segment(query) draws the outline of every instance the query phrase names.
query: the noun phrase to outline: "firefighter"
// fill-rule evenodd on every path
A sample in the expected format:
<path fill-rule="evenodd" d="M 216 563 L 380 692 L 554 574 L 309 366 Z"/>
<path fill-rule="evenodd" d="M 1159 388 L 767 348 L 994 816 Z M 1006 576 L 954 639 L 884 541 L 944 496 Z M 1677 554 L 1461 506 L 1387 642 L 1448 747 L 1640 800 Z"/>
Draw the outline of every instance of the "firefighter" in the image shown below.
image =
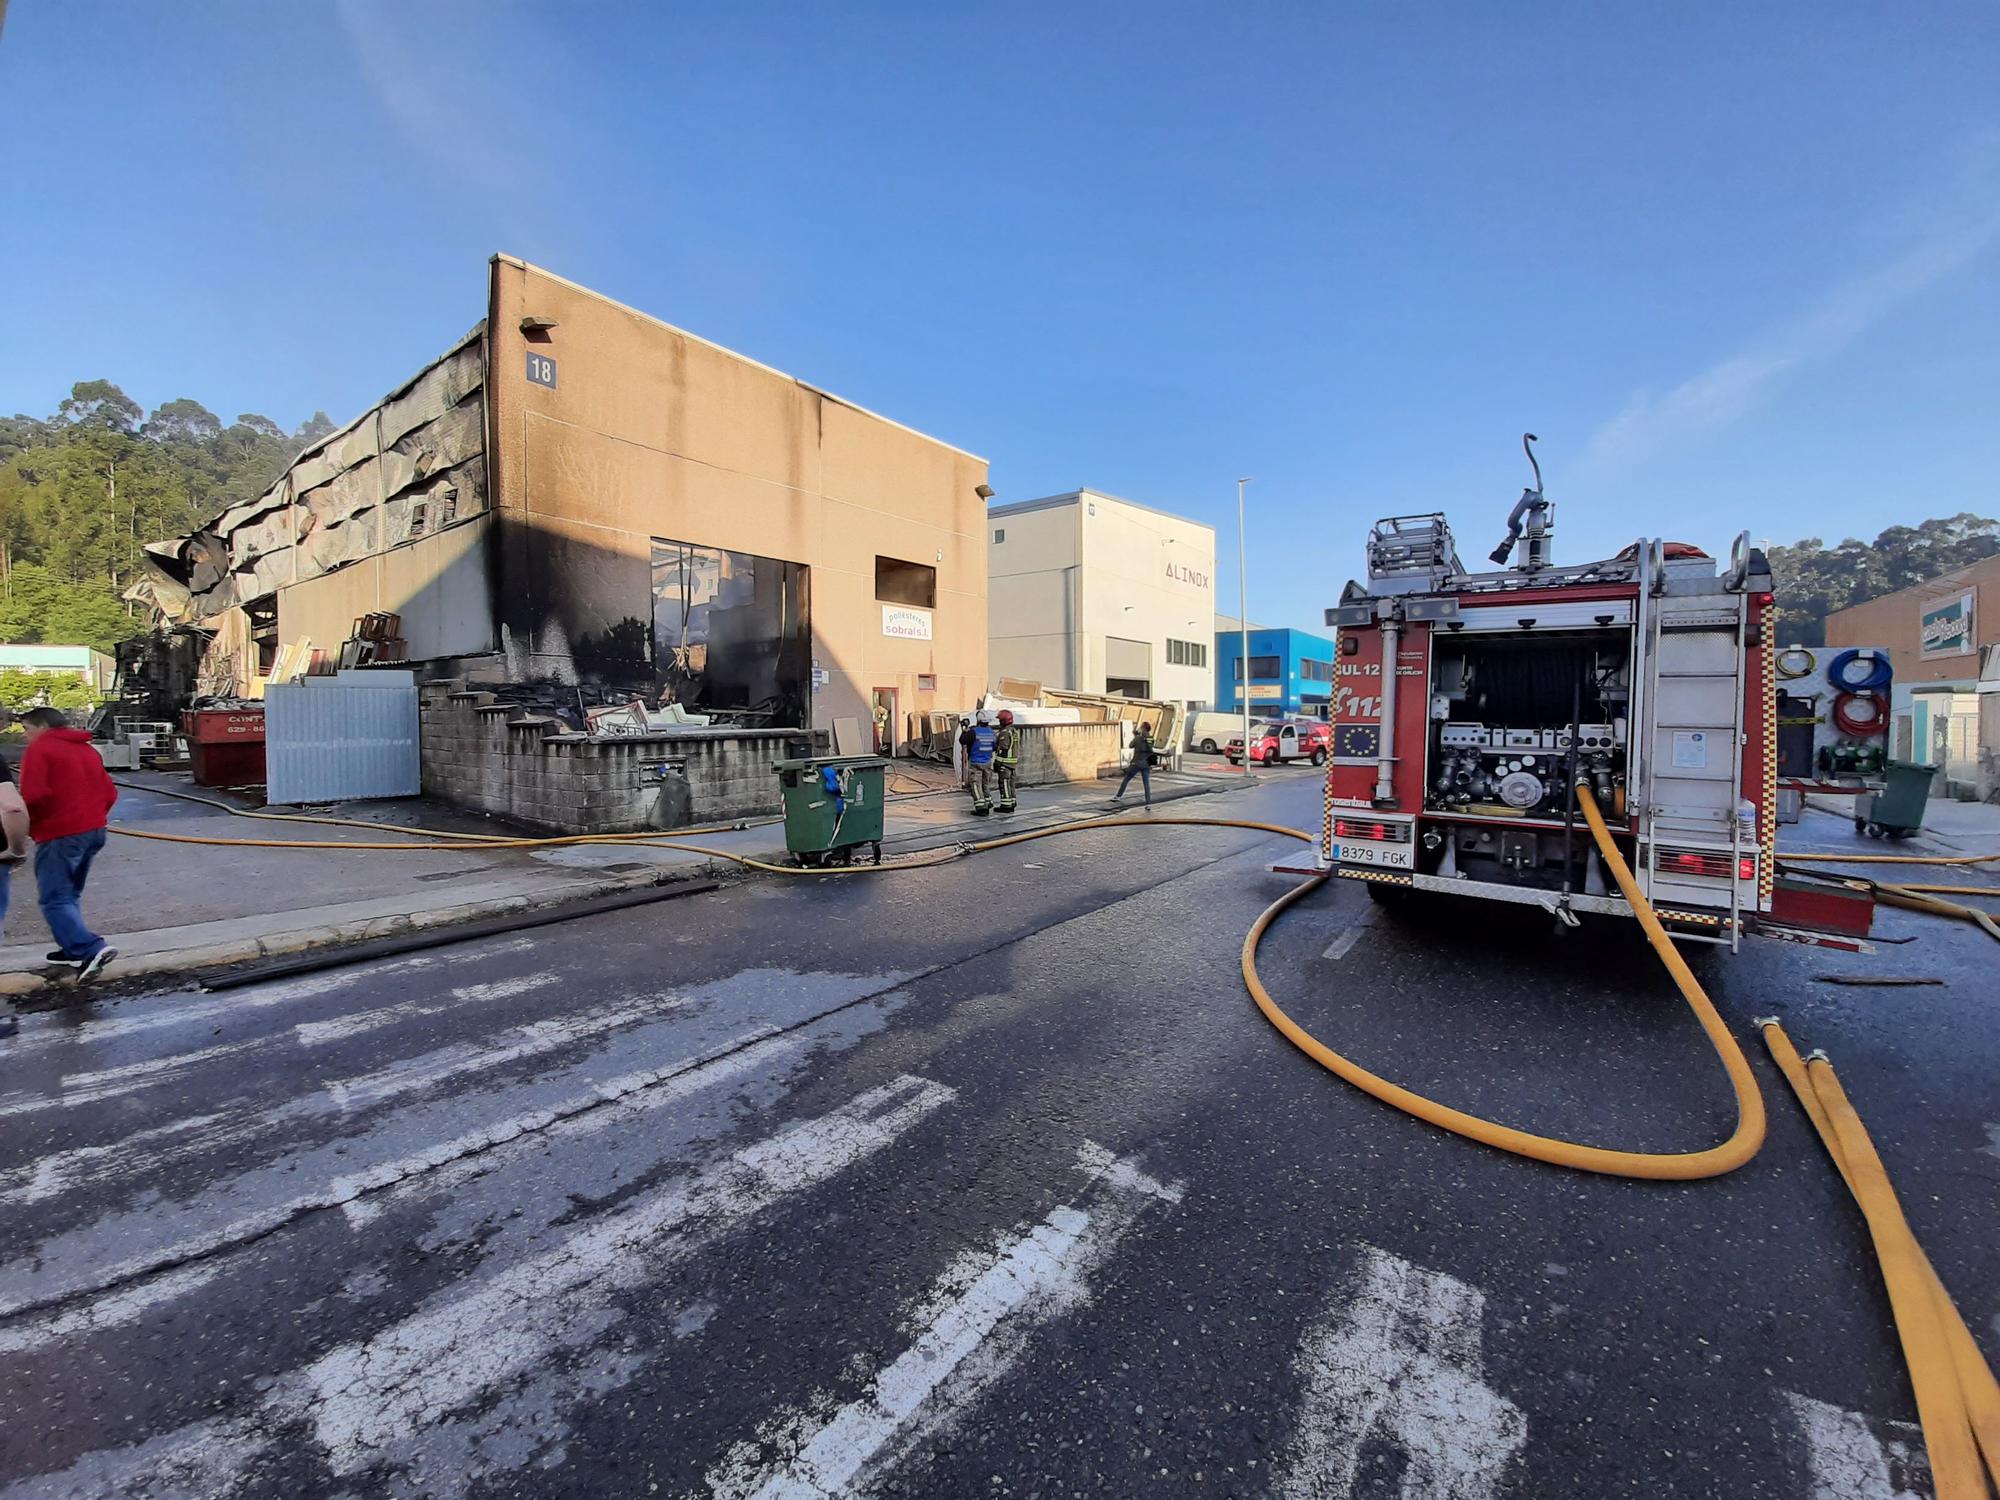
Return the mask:
<path fill-rule="evenodd" d="M 994 752 L 994 760 L 997 789 L 995 808 L 999 813 L 1010 814 L 1016 810 L 1016 799 L 1020 737 L 1011 710 L 1003 709 L 997 714 L 998 724 Z"/>
<path fill-rule="evenodd" d="M 986 817 L 991 811 L 991 770 L 997 734 L 992 710 L 980 710 L 974 723 L 961 732 L 960 743 L 964 748 L 968 775 L 967 783 L 973 800 L 973 814 Z"/>

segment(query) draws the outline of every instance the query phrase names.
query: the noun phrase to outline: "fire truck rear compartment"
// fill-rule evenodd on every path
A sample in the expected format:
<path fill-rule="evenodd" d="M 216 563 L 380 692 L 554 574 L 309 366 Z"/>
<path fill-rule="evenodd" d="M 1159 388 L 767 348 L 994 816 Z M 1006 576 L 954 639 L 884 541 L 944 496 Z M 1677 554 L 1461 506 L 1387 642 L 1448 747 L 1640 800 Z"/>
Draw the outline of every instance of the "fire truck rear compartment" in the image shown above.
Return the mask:
<path fill-rule="evenodd" d="M 1423 873 L 1555 890 L 1603 891 L 1607 884 L 1590 839 L 1570 812 L 1571 775 L 1587 777 L 1607 811 L 1621 806 L 1625 782 L 1631 632 L 1619 627 L 1557 632 L 1526 628 L 1517 633 L 1439 634 L 1434 643 L 1425 804 L 1428 826 L 1416 852 L 1416 868 Z"/>

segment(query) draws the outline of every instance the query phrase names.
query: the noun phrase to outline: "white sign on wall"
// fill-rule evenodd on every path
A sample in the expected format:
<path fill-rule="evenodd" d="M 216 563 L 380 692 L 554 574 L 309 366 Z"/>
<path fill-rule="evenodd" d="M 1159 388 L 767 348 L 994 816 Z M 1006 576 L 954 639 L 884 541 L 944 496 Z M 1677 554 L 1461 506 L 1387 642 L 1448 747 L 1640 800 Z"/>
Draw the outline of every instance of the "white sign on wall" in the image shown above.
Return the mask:
<path fill-rule="evenodd" d="M 1972 654 L 1975 648 L 1975 591 L 1968 590 L 1958 595 L 1925 603 L 1920 611 L 1920 656 L 1924 658 Z"/>
<path fill-rule="evenodd" d="M 885 637 L 930 641 L 932 637 L 932 612 L 926 609 L 897 605 L 883 604 L 882 609 L 882 632 Z"/>

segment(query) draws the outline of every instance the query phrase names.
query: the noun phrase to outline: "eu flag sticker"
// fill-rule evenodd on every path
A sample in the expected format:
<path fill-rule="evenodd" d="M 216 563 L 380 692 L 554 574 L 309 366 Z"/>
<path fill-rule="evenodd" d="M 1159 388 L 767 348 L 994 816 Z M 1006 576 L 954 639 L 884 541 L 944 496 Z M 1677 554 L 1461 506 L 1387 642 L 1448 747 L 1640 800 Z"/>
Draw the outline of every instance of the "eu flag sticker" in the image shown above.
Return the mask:
<path fill-rule="evenodd" d="M 1349 758 L 1373 758 L 1379 754 L 1379 725 L 1341 725 L 1336 727 L 1334 735 L 1334 753 L 1336 757 Z"/>

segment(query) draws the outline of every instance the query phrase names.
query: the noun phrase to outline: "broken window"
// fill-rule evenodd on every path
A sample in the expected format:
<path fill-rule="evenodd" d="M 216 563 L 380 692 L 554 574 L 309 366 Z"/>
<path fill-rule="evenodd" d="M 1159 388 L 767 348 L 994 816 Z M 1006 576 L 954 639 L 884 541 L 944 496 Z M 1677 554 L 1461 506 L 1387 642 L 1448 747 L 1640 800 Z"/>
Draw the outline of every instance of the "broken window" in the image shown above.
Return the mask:
<path fill-rule="evenodd" d="M 877 555 L 875 562 L 875 594 L 877 601 L 929 609 L 935 607 L 936 593 L 936 569 L 932 566 L 909 562 Z"/>
<path fill-rule="evenodd" d="M 651 547 L 654 669 L 665 694 L 694 711 L 724 715 L 733 721 L 764 727 L 809 728 L 808 706 L 811 673 L 808 568 L 787 561 L 656 538 Z"/>

